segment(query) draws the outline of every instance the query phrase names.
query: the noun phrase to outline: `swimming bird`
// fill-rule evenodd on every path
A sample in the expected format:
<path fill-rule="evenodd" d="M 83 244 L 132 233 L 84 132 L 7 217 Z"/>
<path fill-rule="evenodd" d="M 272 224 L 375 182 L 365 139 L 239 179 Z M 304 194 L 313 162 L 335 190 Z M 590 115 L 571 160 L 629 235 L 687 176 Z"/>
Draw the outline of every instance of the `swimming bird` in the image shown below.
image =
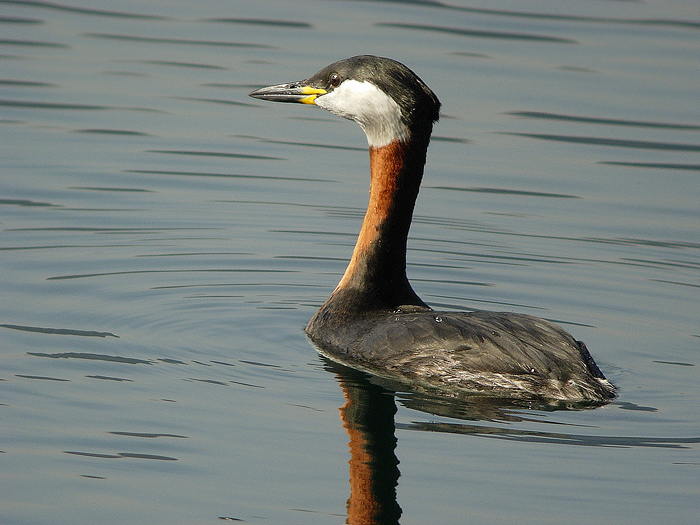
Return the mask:
<path fill-rule="evenodd" d="M 407 237 L 423 174 L 432 128 L 439 117 L 440 101 L 427 85 L 408 67 L 392 59 L 366 55 L 339 60 L 303 81 L 264 87 L 250 93 L 251 97 L 264 100 L 315 105 L 360 124 L 368 140 L 371 178 L 369 203 L 352 256 L 339 284 L 307 325 L 306 332 L 322 354 L 341 363 L 381 375 L 385 374 L 418 384 L 509 398 L 530 398 L 563 402 L 602 404 L 615 396 L 615 387 L 606 380 L 584 344 L 550 321 L 519 313 L 479 311 L 459 312 L 434 311 L 419 298 L 406 278 Z"/>

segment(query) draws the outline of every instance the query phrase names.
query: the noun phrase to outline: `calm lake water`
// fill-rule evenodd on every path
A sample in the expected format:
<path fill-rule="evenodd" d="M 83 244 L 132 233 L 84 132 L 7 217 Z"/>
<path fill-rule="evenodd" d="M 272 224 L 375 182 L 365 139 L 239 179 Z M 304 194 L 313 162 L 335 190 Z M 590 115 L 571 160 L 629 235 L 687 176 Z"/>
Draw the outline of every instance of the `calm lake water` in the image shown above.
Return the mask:
<path fill-rule="evenodd" d="M 388 523 L 416 524 L 497 523 L 697 523 L 700 492 L 700 11 L 697 1 L 358 2 L 338 1 L 135 2 L 126 0 L 57 2 L 1 0 L 0 5 L 0 518 L 1 524 L 198 523 L 241 522 L 267 524 Z M 321 360 L 302 329 L 341 277 L 367 204 L 367 141 L 358 126 L 312 107 L 263 103 L 246 96 L 256 87 L 306 78 L 332 61 L 364 52 L 406 62 L 437 93 L 443 104 L 409 241 L 409 278 L 425 301 L 444 310 L 493 309 L 529 313 L 557 321 L 585 343 L 620 395 L 612 404 L 592 410 L 558 410 L 431 398 L 400 389 L 396 392 Z M 370 502 L 384 514 L 367 516 Z"/>

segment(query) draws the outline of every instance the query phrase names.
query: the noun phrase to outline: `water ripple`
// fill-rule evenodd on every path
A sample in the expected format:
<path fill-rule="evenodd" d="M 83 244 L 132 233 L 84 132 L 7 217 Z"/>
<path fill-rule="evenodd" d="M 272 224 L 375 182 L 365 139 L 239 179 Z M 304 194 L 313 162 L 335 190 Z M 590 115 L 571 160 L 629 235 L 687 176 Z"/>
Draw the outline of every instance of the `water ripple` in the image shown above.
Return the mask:
<path fill-rule="evenodd" d="M 149 365 L 154 364 L 150 361 L 134 358 L 129 358 L 118 356 L 91 353 L 71 352 L 53 353 L 31 352 L 26 353 L 31 356 L 55 359 L 79 359 L 109 362 L 124 364 L 145 364 Z"/>
<path fill-rule="evenodd" d="M 48 109 L 71 110 L 105 110 L 110 109 L 108 106 L 67 103 L 38 102 L 32 101 L 9 100 L 0 100 L 0 107 L 24 108 L 33 109 Z"/>
<path fill-rule="evenodd" d="M 80 129 L 73 132 L 78 133 L 88 134 L 105 135 L 112 135 L 131 136 L 135 136 L 146 137 L 151 136 L 150 134 L 143 132 L 127 130 L 107 129 Z"/>
<path fill-rule="evenodd" d="M 455 137 L 450 137 L 434 135 L 431 137 L 431 141 L 436 142 L 454 143 L 463 144 L 473 144 L 474 142 L 473 140 Z"/>
<path fill-rule="evenodd" d="M 207 19 L 202 19 L 203 22 L 219 23 L 240 24 L 266 26 L 281 27 L 305 29 L 309 29 L 314 28 L 312 24 L 305 22 L 265 19 L 241 18 L 209 18 Z"/>
<path fill-rule="evenodd" d="M 54 83 L 31 81 L 8 79 L 0 79 L 0 86 L 25 87 L 30 87 L 28 88 L 36 87 L 40 88 L 53 87 L 57 87 L 58 85 Z"/>
<path fill-rule="evenodd" d="M 638 149 L 674 151 L 700 152 L 700 145 L 690 144 L 669 143 L 663 142 L 608 138 L 565 135 L 543 134 L 515 132 L 496 132 L 504 135 L 519 136 L 541 140 L 601 146 Z"/>
<path fill-rule="evenodd" d="M 581 197 L 574 195 L 560 194 L 544 192 L 539 192 L 498 188 L 474 187 L 433 186 L 424 186 L 427 188 L 452 191 L 457 191 L 479 193 L 511 195 L 534 197 L 556 198 L 571 199 L 578 199 Z"/>
<path fill-rule="evenodd" d="M 99 105 L 95 105 L 72 103 L 61 103 L 38 101 L 0 99 L 0 107 L 35 109 L 66 110 L 73 111 L 77 110 L 84 111 L 126 110 L 131 111 L 161 113 L 161 111 L 156 109 L 139 107 L 123 107 Z"/>
<path fill-rule="evenodd" d="M 250 139 L 265 143 L 306 147 L 337 150 L 352 151 L 360 151 L 364 152 L 367 151 L 367 147 L 358 147 L 337 145 L 295 141 L 291 141 L 272 139 L 247 135 L 231 135 L 231 137 L 236 138 Z"/>
<path fill-rule="evenodd" d="M 9 228 L 3 231 L 9 231 L 18 232 L 22 231 L 45 232 L 82 232 L 102 234 L 150 234 L 156 232 L 185 231 L 199 231 L 216 230 L 219 228 L 207 227 L 161 227 L 139 228 L 117 227 L 113 228 L 107 227 L 30 227 L 28 228 Z"/>
<path fill-rule="evenodd" d="M 93 379 L 97 379 L 101 380 L 119 382 L 134 382 L 134 380 L 130 379 L 114 377 L 109 376 L 97 375 L 86 375 L 85 377 Z"/>
<path fill-rule="evenodd" d="M 538 111 L 510 111 L 503 114 L 529 118 L 586 123 L 619 126 L 655 128 L 664 129 L 696 131 L 700 130 L 700 125 L 694 124 L 686 124 L 655 122 L 628 120 L 624 119 L 614 119 L 598 117 L 589 117 L 554 113 Z"/>
<path fill-rule="evenodd" d="M 102 33 L 83 33 L 82 36 L 101 39 L 125 41 L 140 43 L 171 44 L 184 45 L 222 47 L 264 49 L 275 49 L 274 46 L 259 44 L 219 41 L 202 40 L 150 37 Z"/>
<path fill-rule="evenodd" d="M 1 4 L 14 5 L 55 10 L 78 14 L 116 18 L 122 18 L 138 20 L 169 20 L 172 18 L 163 16 L 131 13 L 79 7 L 60 4 L 46 1 L 36 0 L 2 0 Z"/>
<path fill-rule="evenodd" d="M 233 153 L 227 152 L 205 151 L 181 150 L 146 150 L 147 153 L 154 153 L 176 155 L 211 157 L 234 158 L 240 159 L 263 160 L 285 160 L 285 159 L 278 157 L 256 155 Z"/>
<path fill-rule="evenodd" d="M 26 379 L 32 379 L 48 381 L 63 382 L 70 382 L 70 380 L 62 378 L 58 378 L 47 376 L 43 376 L 23 374 L 15 374 L 15 377 Z"/>
<path fill-rule="evenodd" d="M 203 98 L 193 97 L 173 96 L 167 98 L 174 100 L 201 102 L 222 105 L 226 105 L 248 107 L 255 107 L 257 104 L 252 103 L 236 101 L 221 99 L 217 99 Z"/>
<path fill-rule="evenodd" d="M 137 193 L 154 193 L 154 190 L 145 189 L 137 188 L 128 188 L 106 187 L 99 187 L 77 186 L 71 186 L 66 189 L 75 190 L 87 191 L 108 192 L 114 192 Z"/>
<path fill-rule="evenodd" d="M 228 69 L 222 66 L 208 64 L 188 62 L 164 60 L 116 60 L 116 62 L 122 62 L 139 64 L 172 67 L 192 69 L 196 69 L 219 70 L 223 71 Z"/>
<path fill-rule="evenodd" d="M 34 24 L 38 25 L 40 24 L 44 24 L 44 21 L 37 19 L 26 18 L 22 17 L 4 16 L 0 16 L 0 23 L 5 24 Z"/>
<path fill-rule="evenodd" d="M 66 44 L 51 42 L 33 41 L 29 40 L 7 39 L 0 39 L 0 45 L 10 46 L 25 47 L 33 47 L 56 48 L 70 48 L 70 46 Z"/>
<path fill-rule="evenodd" d="M 407 424 L 397 423 L 396 427 L 401 429 L 474 435 L 498 439 L 534 443 L 543 443 L 601 447 L 632 448 L 642 447 L 661 448 L 691 448 L 687 446 L 700 443 L 700 437 L 695 436 L 682 438 L 672 437 L 603 436 L 589 435 L 583 435 L 515 429 L 477 425 L 431 422 L 418 422 Z"/>
<path fill-rule="evenodd" d="M 122 452 L 114 454 L 96 453 L 92 452 L 74 451 L 64 451 L 64 453 L 68 454 L 101 459 L 119 459 L 126 458 L 139 459 L 154 460 L 173 461 L 177 461 L 177 458 L 168 456 L 149 454 Z"/>
<path fill-rule="evenodd" d="M 109 434 L 120 436 L 131 437 L 135 437 L 151 439 L 159 438 L 163 437 L 170 438 L 176 438 L 187 439 L 187 436 L 175 434 L 159 433 L 130 432 L 124 431 L 110 431 Z"/>
<path fill-rule="evenodd" d="M 47 334 L 66 335 L 70 335 L 88 337 L 99 337 L 103 338 L 108 337 L 113 337 L 118 338 L 119 336 L 109 332 L 103 332 L 87 330 L 64 329 L 60 328 L 53 328 L 29 326 L 9 324 L 0 324 L 0 327 L 22 331 Z"/>
<path fill-rule="evenodd" d="M 133 270 L 110 272 L 105 272 L 81 274 L 62 275 L 49 277 L 46 279 L 50 281 L 59 280 L 68 280 L 101 277 L 124 275 L 153 274 L 188 273 L 297 273 L 297 270 L 267 269 L 254 268 L 232 269 L 225 269 L 195 269 L 159 270 Z"/>
<path fill-rule="evenodd" d="M 663 169 L 694 171 L 700 171 L 700 164 L 667 163 L 658 163 L 636 162 L 612 161 L 602 161 L 598 164 L 607 165 L 642 168 Z"/>
<path fill-rule="evenodd" d="M 490 9 L 466 7 L 450 6 L 446 6 L 457 10 L 486 15 L 553 21 L 610 24 L 630 25 L 653 26 L 665 26 L 692 29 L 700 29 L 700 21 L 651 18 L 622 18 L 545 13 L 514 11 Z"/>
<path fill-rule="evenodd" d="M 336 182 L 334 181 L 321 179 L 283 176 L 263 175 L 231 174 L 224 173 L 206 172 L 174 171 L 162 170 L 124 170 L 125 173 L 153 175 L 183 176 L 188 177 L 201 177 L 222 178 L 245 179 L 274 180 L 286 180 L 310 182 Z"/>
<path fill-rule="evenodd" d="M 60 205 L 56 205 L 51 203 L 19 199 L 0 199 L 0 206 L 3 205 L 17 206 L 26 207 L 61 207 Z"/>
<path fill-rule="evenodd" d="M 491 39 L 527 41 L 547 43 L 579 44 L 576 40 L 567 38 L 533 34 L 483 30 L 456 28 L 418 24 L 396 23 L 377 23 L 376 26 L 383 27 L 444 33 L 460 36 Z"/>
<path fill-rule="evenodd" d="M 402 2 L 398 0 L 374 0 L 383 3 L 410 3 L 416 5 L 453 10 L 482 15 L 509 18 L 514 18 L 563 22 L 592 23 L 649 26 L 672 27 L 695 30 L 700 29 L 700 21 L 694 20 L 684 20 L 657 18 L 622 18 L 595 16 L 560 14 L 535 12 L 515 11 L 499 9 L 493 9 L 470 7 L 453 5 L 435 0 L 412 0 L 408 2 Z"/>

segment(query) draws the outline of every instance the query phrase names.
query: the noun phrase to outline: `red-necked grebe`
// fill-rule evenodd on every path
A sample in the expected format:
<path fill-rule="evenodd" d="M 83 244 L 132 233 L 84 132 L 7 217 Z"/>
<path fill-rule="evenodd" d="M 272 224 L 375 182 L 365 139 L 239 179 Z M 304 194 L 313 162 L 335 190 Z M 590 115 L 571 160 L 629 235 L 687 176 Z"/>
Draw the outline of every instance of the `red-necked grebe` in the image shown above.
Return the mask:
<path fill-rule="evenodd" d="M 252 92 L 250 96 L 265 100 L 313 104 L 358 123 L 366 134 L 369 146 L 371 179 L 369 204 L 351 260 L 337 287 L 306 327 L 306 332 L 322 353 L 345 364 L 401 376 L 411 381 L 508 397 L 539 398 L 572 402 L 604 402 L 614 397 L 616 389 L 605 379 L 584 345 L 558 326 L 546 320 L 522 314 L 480 311 L 466 312 L 435 312 L 421 300 L 409 284 L 406 274 L 406 252 L 408 232 L 423 173 L 432 127 L 439 117 L 440 103 L 435 95 L 409 68 L 394 60 L 372 56 L 358 56 L 335 62 L 304 81 L 266 87 Z"/>

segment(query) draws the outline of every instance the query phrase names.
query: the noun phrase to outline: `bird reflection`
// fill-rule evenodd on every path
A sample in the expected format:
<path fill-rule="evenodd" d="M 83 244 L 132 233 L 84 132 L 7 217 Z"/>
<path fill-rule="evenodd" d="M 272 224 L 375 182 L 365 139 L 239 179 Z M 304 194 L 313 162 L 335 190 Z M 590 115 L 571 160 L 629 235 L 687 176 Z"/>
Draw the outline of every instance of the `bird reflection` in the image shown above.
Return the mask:
<path fill-rule="evenodd" d="M 346 400 L 340 411 L 341 420 L 349 437 L 350 461 L 350 496 L 347 502 L 347 525 L 383 525 L 398 524 L 402 513 L 396 491 L 400 474 L 399 461 L 395 453 L 397 442 L 394 429 L 442 432 L 528 442 L 562 443 L 586 446 L 682 446 L 695 440 L 664 438 L 658 439 L 602 436 L 567 433 L 565 429 L 571 425 L 541 418 L 544 411 L 594 408 L 589 405 L 552 404 L 498 399 L 485 396 L 463 396 L 453 398 L 433 392 L 406 391 L 405 385 L 349 368 L 322 357 L 326 369 L 334 373 L 338 379 Z M 405 407 L 429 414 L 461 420 L 452 422 L 436 421 L 395 424 L 396 399 Z M 526 421 L 555 426 L 555 432 L 520 429 L 510 425 Z"/>
<path fill-rule="evenodd" d="M 398 524 L 402 512 L 396 498 L 396 488 L 400 473 L 398 467 L 399 462 L 394 452 L 397 440 L 394 434 L 394 416 L 397 409 L 392 395 L 381 387 L 364 381 L 359 383 L 355 378 L 341 379 L 341 384 L 346 400 L 340 411 L 344 427 L 350 439 L 349 444 L 351 458 L 349 462 L 351 491 L 347 504 L 348 524 L 357 525 L 379 525 Z"/>
<path fill-rule="evenodd" d="M 340 408 L 341 420 L 350 440 L 349 445 L 351 457 L 349 463 L 351 491 L 347 504 L 347 525 L 383 525 L 398 524 L 402 511 L 397 499 L 396 489 L 400 475 L 398 458 L 395 453 L 397 442 L 394 417 L 397 411 L 395 399 L 399 390 L 392 381 L 363 373 L 323 358 L 326 368 L 336 374 L 347 402 Z M 462 399 L 458 402 L 425 393 L 418 395 L 414 392 L 409 396 L 399 398 L 403 405 L 423 412 L 469 420 L 522 420 L 521 417 L 503 410 L 503 401 L 480 397 L 469 400 Z M 446 431 L 442 428 L 435 430 Z"/>

